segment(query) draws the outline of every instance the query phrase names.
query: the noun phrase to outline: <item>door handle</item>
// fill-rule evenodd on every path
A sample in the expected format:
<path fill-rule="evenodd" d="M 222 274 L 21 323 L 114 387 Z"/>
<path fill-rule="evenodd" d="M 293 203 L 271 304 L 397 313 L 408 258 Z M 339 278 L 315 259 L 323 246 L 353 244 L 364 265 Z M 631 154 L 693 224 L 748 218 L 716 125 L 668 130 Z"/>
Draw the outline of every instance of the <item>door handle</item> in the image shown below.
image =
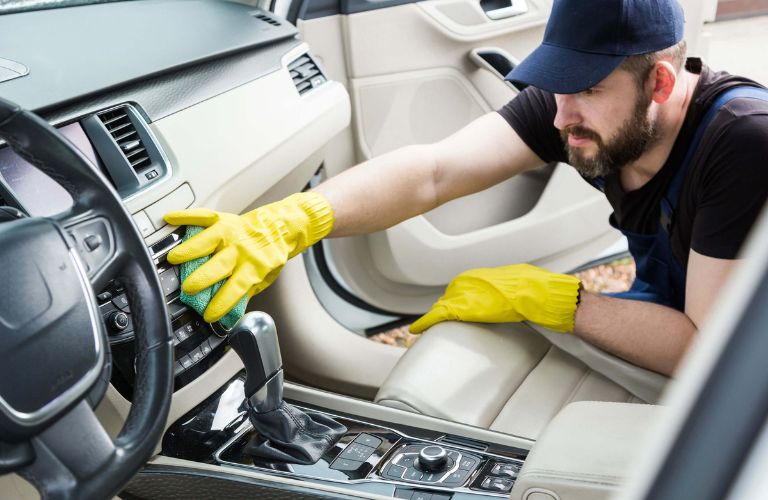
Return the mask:
<path fill-rule="evenodd" d="M 516 16 L 527 13 L 529 8 L 526 0 L 481 0 L 480 4 L 487 17 L 493 20 L 500 20 Z"/>
<path fill-rule="evenodd" d="M 480 48 L 473 48 L 469 53 L 469 58 L 480 68 L 485 69 L 490 71 L 506 83 L 520 91 L 521 91 L 527 86 L 518 82 L 513 83 L 505 80 L 506 75 L 515 68 L 519 61 L 503 49 L 495 47 L 482 47 Z"/>

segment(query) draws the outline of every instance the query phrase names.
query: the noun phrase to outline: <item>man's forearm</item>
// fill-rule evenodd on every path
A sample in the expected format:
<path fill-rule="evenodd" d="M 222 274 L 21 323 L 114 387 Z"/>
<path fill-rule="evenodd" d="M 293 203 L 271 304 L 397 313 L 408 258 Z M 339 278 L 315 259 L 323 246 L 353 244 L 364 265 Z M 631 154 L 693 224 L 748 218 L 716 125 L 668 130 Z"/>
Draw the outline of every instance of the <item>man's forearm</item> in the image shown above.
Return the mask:
<path fill-rule="evenodd" d="M 683 313 L 668 307 L 652 303 L 611 297 L 586 292 L 582 292 L 581 301 L 576 312 L 574 333 L 585 340 L 608 352 L 635 364 L 666 375 L 672 374 L 696 332 L 696 328 L 692 321 Z"/>
<path fill-rule="evenodd" d="M 327 198 L 334 212 L 334 228 L 329 236 L 333 237 L 367 233 L 387 228 L 409 218 L 427 211 L 438 205 L 434 184 L 435 159 L 429 146 L 416 145 L 404 147 L 372 159 L 345 171 L 313 189 Z"/>

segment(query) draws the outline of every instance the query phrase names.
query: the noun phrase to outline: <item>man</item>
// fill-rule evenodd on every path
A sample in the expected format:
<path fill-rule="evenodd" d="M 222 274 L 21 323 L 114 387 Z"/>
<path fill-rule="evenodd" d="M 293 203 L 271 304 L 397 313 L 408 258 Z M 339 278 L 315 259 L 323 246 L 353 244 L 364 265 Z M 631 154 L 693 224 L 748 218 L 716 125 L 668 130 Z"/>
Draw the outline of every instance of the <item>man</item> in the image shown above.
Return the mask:
<path fill-rule="evenodd" d="M 614 297 L 584 292 L 576 278 L 525 265 L 467 271 L 452 281 L 443 297 L 411 329 L 418 333 L 441 321 L 510 322 L 528 320 L 556 331 L 570 332 L 616 356 L 663 374 L 671 373 L 715 300 L 719 288 L 734 267 L 736 254 L 765 200 L 768 186 L 762 173 L 768 153 L 768 107 L 754 81 L 708 70 L 698 59 L 685 60 L 682 10 L 675 0 L 555 0 L 543 43 L 507 77 L 531 86 L 498 112 L 487 114 L 437 144 L 408 146 L 361 164 L 306 193 L 300 193 L 240 216 L 196 208 L 165 215 L 169 223 L 207 226 L 207 230 L 174 249 L 168 258 L 173 264 L 216 253 L 183 283 L 184 292 L 194 294 L 228 277 L 205 311 L 206 321 L 218 320 L 244 296 L 251 297 L 271 284 L 286 261 L 325 236 L 344 236 L 381 230 L 458 197 L 485 189 L 510 177 L 552 161 L 567 161 L 607 197 L 615 211 L 610 221 L 627 236 L 639 273 L 630 293 Z M 714 101 L 735 86 L 752 89 L 750 96 L 730 96 L 726 103 Z"/>

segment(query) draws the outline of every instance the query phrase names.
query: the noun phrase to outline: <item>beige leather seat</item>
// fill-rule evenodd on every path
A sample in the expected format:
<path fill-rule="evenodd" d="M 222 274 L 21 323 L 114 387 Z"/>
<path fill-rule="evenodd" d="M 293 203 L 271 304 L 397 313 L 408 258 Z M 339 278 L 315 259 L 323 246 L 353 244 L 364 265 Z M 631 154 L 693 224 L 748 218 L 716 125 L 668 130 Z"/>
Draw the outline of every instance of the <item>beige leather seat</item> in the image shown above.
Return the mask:
<path fill-rule="evenodd" d="M 574 336 L 556 333 L 524 323 L 495 325 L 472 323 L 446 322 L 433 326 L 403 356 L 380 389 L 375 399 L 380 404 L 447 419 L 536 440 L 549 421 L 567 404 L 575 401 L 654 402 L 666 380 L 663 376 L 633 366 L 583 343 Z M 577 354 L 581 360 L 563 350 Z"/>

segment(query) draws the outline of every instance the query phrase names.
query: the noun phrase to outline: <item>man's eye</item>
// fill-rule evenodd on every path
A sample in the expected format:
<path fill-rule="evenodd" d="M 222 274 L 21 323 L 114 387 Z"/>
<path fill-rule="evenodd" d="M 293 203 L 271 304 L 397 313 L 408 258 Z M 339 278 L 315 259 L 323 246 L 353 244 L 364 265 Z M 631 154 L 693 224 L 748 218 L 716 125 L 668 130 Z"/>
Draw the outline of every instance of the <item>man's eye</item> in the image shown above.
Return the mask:
<path fill-rule="evenodd" d="M 584 91 L 583 92 L 584 95 L 593 95 L 595 92 L 596 91 L 592 88 L 590 88 Z"/>

